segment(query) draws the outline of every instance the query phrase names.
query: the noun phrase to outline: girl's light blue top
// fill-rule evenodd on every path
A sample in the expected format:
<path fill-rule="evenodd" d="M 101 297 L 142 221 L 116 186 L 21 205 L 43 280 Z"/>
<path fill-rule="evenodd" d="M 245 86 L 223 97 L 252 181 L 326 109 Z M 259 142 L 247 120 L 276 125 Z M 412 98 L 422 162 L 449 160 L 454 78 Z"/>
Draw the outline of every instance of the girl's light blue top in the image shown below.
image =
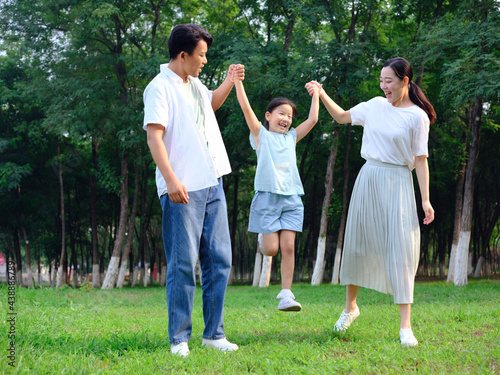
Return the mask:
<path fill-rule="evenodd" d="M 282 195 L 305 195 L 298 171 L 296 160 L 296 141 L 297 137 L 296 130 L 292 128 L 284 134 L 269 132 L 262 124 L 259 133 L 258 148 L 256 148 L 254 137 L 250 133 L 250 142 L 257 155 L 257 167 L 254 185 L 255 191 L 269 192 Z"/>

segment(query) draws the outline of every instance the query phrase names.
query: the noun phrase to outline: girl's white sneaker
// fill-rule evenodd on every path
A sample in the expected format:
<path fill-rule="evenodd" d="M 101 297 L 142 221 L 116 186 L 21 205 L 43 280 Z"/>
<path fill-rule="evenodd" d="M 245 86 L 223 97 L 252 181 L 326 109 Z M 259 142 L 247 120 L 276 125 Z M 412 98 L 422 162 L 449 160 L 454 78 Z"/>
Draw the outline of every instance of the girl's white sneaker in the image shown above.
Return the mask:
<path fill-rule="evenodd" d="M 278 306 L 278 310 L 283 311 L 300 311 L 301 309 L 301 304 L 295 301 L 295 297 L 291 290 L 286 290 L 284 289 L 278 294 L 277 299 L 281 299 Z"/>

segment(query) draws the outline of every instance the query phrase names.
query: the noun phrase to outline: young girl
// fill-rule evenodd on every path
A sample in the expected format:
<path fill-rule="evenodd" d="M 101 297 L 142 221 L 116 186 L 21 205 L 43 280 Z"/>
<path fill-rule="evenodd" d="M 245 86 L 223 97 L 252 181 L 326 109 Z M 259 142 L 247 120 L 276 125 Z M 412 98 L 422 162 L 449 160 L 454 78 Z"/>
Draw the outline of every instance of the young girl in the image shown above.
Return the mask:
<path fill-rule="evenodd" d="M 413 301 L 414 280 L 419 260 L 420 234 L 411 171 L 415 168 L 421 194 L 423 210 L 425 214 L 424 224 L 429 224 L 435 219 L 429 196 L 429 174 L 427 160 L 428 151 L 427 146 L 429 124 L 434 122 L 436 117 L 435 111 L 419 87 L 414 83 L 411 65 L 404 58 L 395 58 L 387 61 L 382 67 L 380 77 L 380 87 L 386 97 L 376 97 L 345 111 L 339 106 L 321 89 L 320 96 L 328 111 L 337 122 L 364 126 L 361 155 L 367 161 L 358 175 L 353 190 L 347 218 L 340 276 L 341 284 L 346 286 L 346 306 L 333 329 L 337 331 L 345 331 L 360 314 L 356 302 L 359 286 L 394 295 L 394 302 L 400 306 L 400 344 L 411 346 L 419 344 L 411 329 L 410 314 Z"/>
<path fill-rule="evenodd" d="M 257 154 L 257 168 L 254 185 L 255 195 L 252 202 L 249 223 L 249 232 L 262 233 L 262 251 L 269 256 L 275 256 L 280 248 L 282 253 L 281 267 L 282 289 L 276 298 L 280 299 L 278 309 L 282 311 L 301 311 L 301 304 L 294 301 L 295 297 L 291 291 L 294 269 L 294 244 L 296 233 L 302 231 L 303 217 L 303 206 L 300 196 L 304 194 L 296 163 L 295 144 L 309 133 L 318 120 L 319 102 L 319 88 L 315 85 L 309 84 L 311 88 L 312 101 L 308 119 L 295 128 L 291 128 L 292 120 L 297 114 L 297 108 L 291 101 L 285 98 L 274 98 L 268 106 L 263 127 L 257 118 L 249 103 L 241 79 L 235 79 L 235 84 L 238 100 L 251 133 L 250 142 Z"/>

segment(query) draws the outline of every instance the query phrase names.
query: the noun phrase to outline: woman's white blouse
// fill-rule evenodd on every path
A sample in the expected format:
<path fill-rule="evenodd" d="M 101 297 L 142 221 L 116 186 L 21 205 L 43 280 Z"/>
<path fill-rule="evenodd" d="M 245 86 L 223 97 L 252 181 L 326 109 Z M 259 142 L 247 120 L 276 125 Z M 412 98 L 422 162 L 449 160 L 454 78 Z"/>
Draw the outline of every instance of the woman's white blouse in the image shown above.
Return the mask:
<path fill-rule="evenodd" d="M 361 156 L 365 159 L 400 165 L 407 165 L 410 170 L 414 170 L 414 156 L 428 155 L 428 137 L 430 121 L 427 115 L 421 108 L 416 105 L 406 108 L 395 107 L 382 97 L 376 97 L 368 101 L 361 103 L 350 109 L 352 125 L 360 125 L 364 126 L 361 152 Z"/>

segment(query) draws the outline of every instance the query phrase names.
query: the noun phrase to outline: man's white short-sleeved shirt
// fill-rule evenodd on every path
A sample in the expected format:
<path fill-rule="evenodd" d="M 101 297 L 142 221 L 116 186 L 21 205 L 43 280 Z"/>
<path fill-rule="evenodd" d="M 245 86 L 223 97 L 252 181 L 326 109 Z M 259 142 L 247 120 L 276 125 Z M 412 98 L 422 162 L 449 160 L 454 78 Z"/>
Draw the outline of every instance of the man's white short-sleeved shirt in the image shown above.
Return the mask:
<path fill-rule="evenodd" d="M 217 121 L 211 105 L 212 93 L 202 84 L 198 78 L 189 76 L 190 82 L 196 86 L 201 96 L 205 120 L 205 137 L 203 137 L 198 129 L 195 118 L 184 89 L 182 78 L 168 68 L 167 64 L 161 64 L 160 73 L 149 83 L 144 92 L 144 118 L 143 129 L 146 130 L 148 124 L 162 124 L 165 128 L 163 139 L 168 155 L 170 164 L 176 176 L 184 185 L 188 192 L 204 189 L 218 184 L 218 178 L 231 172 L 230 164 Z M 167 192 L 166 183 L 157 166 L 156 171 L 156 180 L 158 195 L 161 196 Z"/>
<path fill-rule="evenodd" d="M 350 109 L 352 125 L 360 125 L 364 126 L 361 152 L 361 156 L 365 159 L 400 165 L 407 165 L 410 170 L 414 170 L 414 156 L 428 155 L 428 137 L 430 121 L 426 113 L 416 105 L 406 108 L 395 107 L 383 97 L 376 97 L 368 101 L 361 103 Z"/>

